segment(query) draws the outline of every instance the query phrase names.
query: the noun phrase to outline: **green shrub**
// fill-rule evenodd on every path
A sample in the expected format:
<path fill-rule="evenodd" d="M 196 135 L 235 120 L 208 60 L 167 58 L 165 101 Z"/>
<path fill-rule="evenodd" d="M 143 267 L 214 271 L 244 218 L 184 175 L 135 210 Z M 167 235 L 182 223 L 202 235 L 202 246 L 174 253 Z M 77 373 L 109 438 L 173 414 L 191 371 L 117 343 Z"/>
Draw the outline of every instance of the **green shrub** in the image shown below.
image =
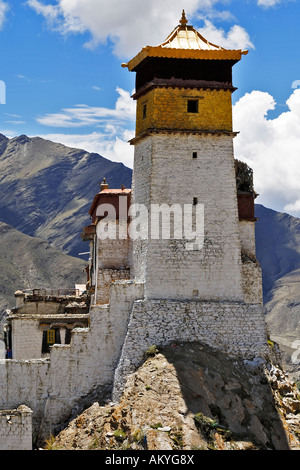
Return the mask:
<path fill-rule="evenodd" d="M 155 356 L 158 352 L 157 346 L 155 345 L 150 346 L 147 350 L 146 353 L 147 356 Z"/>
<path fill-rule="evenodd" d="M 150 425 L 151 428 L 154 429 L 162 428 L 163 427 L 162 423 L 158 422 L 160 423 L 153 424 L 155 425 Z"/>
<path fill-rule="evenodd" d="M 117 429 L 114 433 L 114 437 L 118 440 L 122 441 L 126 439 L 126 435 L 125 431 L 124 431 L 121 429 Z"/>
<path fill-rule="evenodd" d="M 196 425 L 205 435 L 208 439 L 212 439 L 214 436 L 214 434 L 218 425 L 218 422 L 208 417 L 203 415 L 202 413 L 199 413 L 194 416 L 194 420 L 196 424 Z"/>

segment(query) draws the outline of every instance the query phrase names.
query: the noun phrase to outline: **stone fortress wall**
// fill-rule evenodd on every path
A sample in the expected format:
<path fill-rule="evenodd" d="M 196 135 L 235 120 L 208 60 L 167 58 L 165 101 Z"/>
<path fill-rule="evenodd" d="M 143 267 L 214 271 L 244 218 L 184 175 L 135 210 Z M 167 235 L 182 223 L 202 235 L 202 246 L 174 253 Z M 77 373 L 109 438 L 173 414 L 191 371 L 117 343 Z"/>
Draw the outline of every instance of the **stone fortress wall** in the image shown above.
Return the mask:
<path fill-rule="evenodd" d="M 67 422 L 72 412 L 85 404 L 88 406 L 102 390 L 114 388 L 114 399 L 120 396 L 127 376 L 143 361 L 147 349 L 154 344 L 161 345 L 187 341 L 200 341 L 217 348 L 232 356 L 241 356 L 249 359 L 267 355 L 267 341 L 264 321 L 261 315 L 261 305 L 256 303 L 192 301 L 144 300 L 144 284 L 133 281 L 116 281 L 110 288 L 110 304 L 92 305 L 90 309 L 90 328 L 74 328 L 70 345 L 55 345 L 51 348 L 50 357 L 46 359 L 18 360 L 0 360 L 0 387 L 1 409 L 17 409 L 20 404 L 25 403 L 32 411 L 32 424 L 33 440 L 45 439 L 60 429 L 62 423 Z M 10 445 L 10 434 L 5 435 L 5 445 Z"/>
<path fill-rule="evenodd" d="M 24 405 L 20 405 L 17 410 L 0 410 L 0 450 L 32 450 L 32 411 Z"/>

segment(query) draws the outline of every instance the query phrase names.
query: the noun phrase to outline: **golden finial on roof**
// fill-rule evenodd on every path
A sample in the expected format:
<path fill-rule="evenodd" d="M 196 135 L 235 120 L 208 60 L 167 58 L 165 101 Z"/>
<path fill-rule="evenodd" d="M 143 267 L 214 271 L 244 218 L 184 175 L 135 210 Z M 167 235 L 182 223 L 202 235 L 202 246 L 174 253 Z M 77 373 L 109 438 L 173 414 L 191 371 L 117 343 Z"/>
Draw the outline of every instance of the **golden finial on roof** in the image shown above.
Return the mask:
<path fill-rule="evenodd" d="M 182 27 L 186 27 L 186 26 L 188 22 L 185 15 L 185 10 L 182 11 L 182 16 L 180 22 L 180 23 Z"/>
<path fill-rule="evenodd" d="M 106 181 L 106 179 L 104 176 L 102 183 L 100 183 L 100 187 L 101 191 L 105 189 L 109 189 L 109 186 Z"/>

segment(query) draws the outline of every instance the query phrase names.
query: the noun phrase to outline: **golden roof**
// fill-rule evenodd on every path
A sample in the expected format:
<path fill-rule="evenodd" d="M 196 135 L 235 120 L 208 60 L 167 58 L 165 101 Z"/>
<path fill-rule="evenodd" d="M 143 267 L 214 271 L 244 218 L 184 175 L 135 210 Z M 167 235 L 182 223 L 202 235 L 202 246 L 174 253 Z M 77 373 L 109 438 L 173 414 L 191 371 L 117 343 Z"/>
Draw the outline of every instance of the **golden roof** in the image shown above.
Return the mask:
<path fill-rule="evenodd" d="M 157 46 L 146 46 L 132 59 L 126 64 L 122 64 L 123 67 L 127 67 L 131 71 L 135 69 L 145 58 L 150 57 L 178 58 L 193 59 L 222 60 L 240 60 L 242 55 L 248 54 L 248 51 L 226 49 L 209 42 L 192 26 L 188 25 L 186 19 L 184 10 L 179 24 L 170 34 L 163 43 Z"/>

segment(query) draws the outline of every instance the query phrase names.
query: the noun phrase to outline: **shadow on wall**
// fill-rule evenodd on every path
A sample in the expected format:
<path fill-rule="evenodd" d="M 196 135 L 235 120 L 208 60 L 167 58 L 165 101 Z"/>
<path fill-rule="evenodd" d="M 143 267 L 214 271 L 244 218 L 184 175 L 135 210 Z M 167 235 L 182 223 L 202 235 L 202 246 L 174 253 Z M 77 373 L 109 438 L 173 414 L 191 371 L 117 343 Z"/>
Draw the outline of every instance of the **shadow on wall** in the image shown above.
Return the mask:
<path fill-rule="evenodd" d="M 6 347 L 4 341 L 0 340 L 0 360 L 6 358 Z"/>

